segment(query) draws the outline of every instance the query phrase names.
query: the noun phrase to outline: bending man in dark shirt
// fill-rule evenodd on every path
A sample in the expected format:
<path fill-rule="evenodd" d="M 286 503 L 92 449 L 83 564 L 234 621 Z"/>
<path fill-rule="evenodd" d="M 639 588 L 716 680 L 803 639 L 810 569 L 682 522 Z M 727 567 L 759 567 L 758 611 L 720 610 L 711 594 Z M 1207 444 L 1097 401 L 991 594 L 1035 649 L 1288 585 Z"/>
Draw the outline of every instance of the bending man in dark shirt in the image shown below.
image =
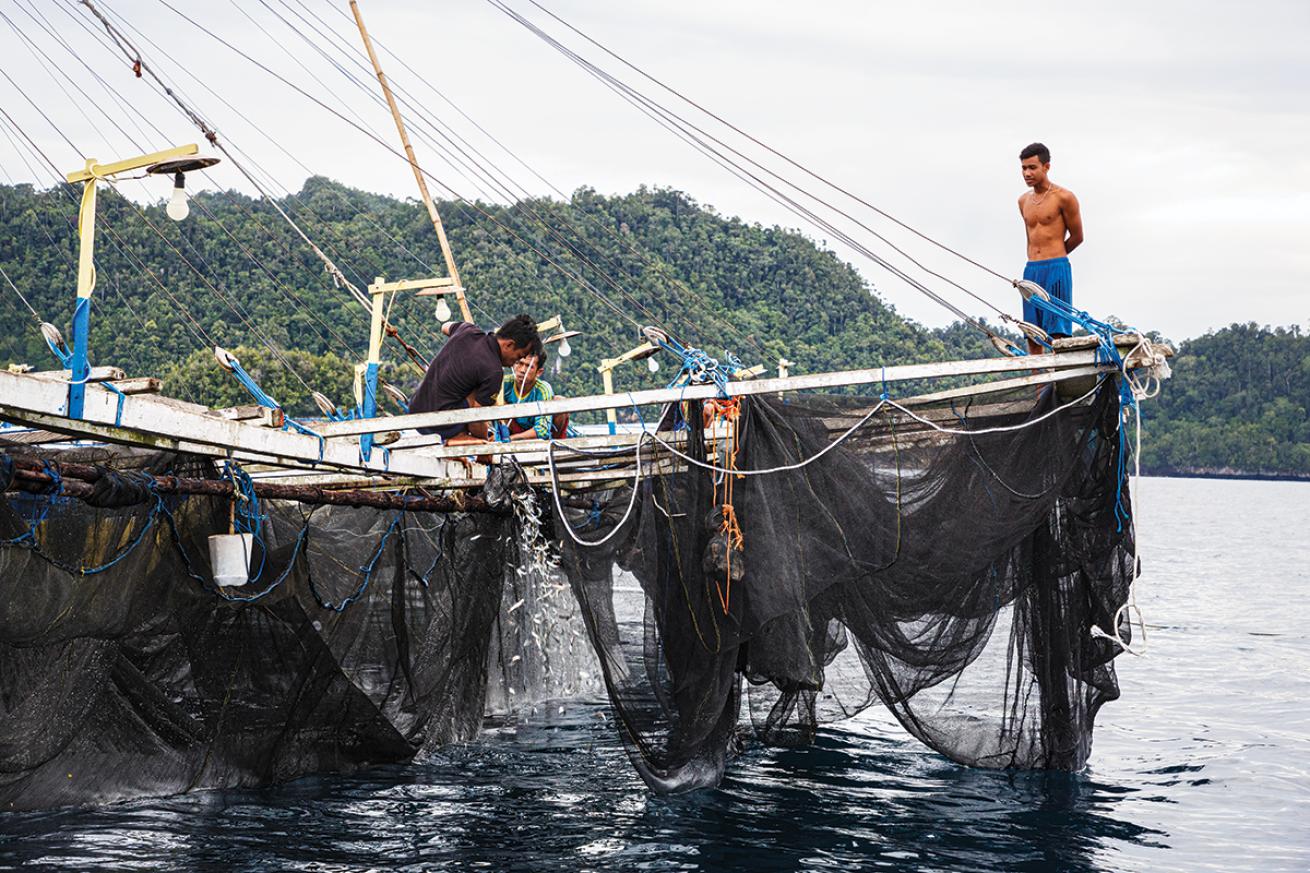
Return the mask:
<path fill-rule="evenodd" d="M 506 322 L 493 334 L 466 322 L 443 323 L 442 330 L 449 338 L 430 365 L 409 406 L 409 413 L 451 410 L 493 405 L 501 388 L 504 370 L 526 356 L 535 353 L 543 347 L 534 322 L 528 315 L 519 315 Z M 440 435 L 446 444 L 466 444 L 486 441 L 489 422 L 482 421 L 431 428 L 419 428 L 420 433 Z"/>

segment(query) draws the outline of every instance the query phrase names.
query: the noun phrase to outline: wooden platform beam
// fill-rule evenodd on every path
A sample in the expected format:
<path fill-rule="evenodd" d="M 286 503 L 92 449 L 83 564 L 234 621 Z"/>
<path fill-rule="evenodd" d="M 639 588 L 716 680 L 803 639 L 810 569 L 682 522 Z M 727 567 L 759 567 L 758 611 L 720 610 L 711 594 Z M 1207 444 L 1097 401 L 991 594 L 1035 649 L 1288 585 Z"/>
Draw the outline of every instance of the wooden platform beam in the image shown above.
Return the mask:
<path fill-rule="evenodd" d="M 1097 364 L 1097 351 L 1090 349 L 1045 355 L 906 365 L 883 368 L 833 372 L 790 377 L 728 382 L 726 389 L 728 396 L 744 396 L 791 391 L 824 389 L 864 384 L 891 383 L 922 379 L 1018 372 L 1055 371 L 1079 367 L 1096 367 L 1098 371 L 1113 372 L 1115 367 Z M 685 400 L 708 399 L 720 396 L 717 385 L 694 385 L 683 388 L 656 389 L 516 404 L 514 411 L 517 416 L 537 416 L 653 405 Z M 429 412 L 390 417 L 385 420 L 357 420 L 325 424 L 319 432 L 330 440 L 386 430 L 424 428 L 501 419 L 506 416 L 505 407 L 492 406 L 437 412 Z"/>
<path fill-rule="evenodd" d="M 68 419 L 64 414 L 67 397 L 64 383 L 0 371 L 0 417 L 35 427 L 118 443 L 223 457 L 239 454 L 287 465 L 415 476 L 427 479 L 446 479 L 448 462 L 410 452 L 389 458 L 379 451 L 371 461 L 362 461 L 354 444 L 319 440 L 313 436 L 229 421 L 179 407 L 148 395 L 120 397 L 98 386 L 88 384 L 83 419 Z M 384 423 L 381 429 L 394 429 Z"/>

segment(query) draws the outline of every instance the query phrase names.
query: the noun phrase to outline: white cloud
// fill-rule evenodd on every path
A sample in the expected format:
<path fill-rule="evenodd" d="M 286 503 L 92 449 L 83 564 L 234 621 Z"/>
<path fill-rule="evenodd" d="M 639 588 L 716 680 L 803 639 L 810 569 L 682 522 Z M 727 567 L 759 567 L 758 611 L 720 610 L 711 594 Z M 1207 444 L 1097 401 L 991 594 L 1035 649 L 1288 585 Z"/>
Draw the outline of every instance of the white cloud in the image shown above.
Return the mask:
<path fill-rule="evenodd" d="M 1310 3 L 935 4 L 728 2 L 570 2 L 545 4 L 665 80 L 845 186 L 1008 275 L 1022 270 L 1022 236 L 1016 209 L 1018 147 L 1038 137 L 1053 147 L 1053 177 L 1079 193 L 1089 240 L 1073 257 L 1079 305 L 1183 337 L 1236 320 L 1289 324 L 1310 319 L 1310 272 L 1304 242 L 1310 230 Z M 795 227 L 800 221 L 696 155 L 488 5 L 362 0 L 371 31 L 564 191 L 583 185 L 620 193 L 643 183 L 676 186 L 725 213 Z M 295 189 L 309 168 L 359 187 L 412 197 L 412 181 L 403 162 L 147 0 L 109 0 L 109 5 L 186 63 L 188 69 L 251 118 L 248 124 L 147 46 L 141 47 L 224 133 L 284 184 Z M 182 4 L 184 10 L 337 107 L 348 107 L 389 143 L 395 138 L 386 113 L 326 65 L 260 4 Z M 104 118 L 89 111 L 100 133 L 67 100 L 6 27 L 0 26 L 4 69 L 36 97 L 79 146 L 105 157 L 132 149 Z M 96 70 L 176 142 L 194 138 L 191 127 L 52 3 L 45 12 Z M 868 263 L 855 262 L 897 308 L 932 324 L 950 316 Z M 0 102 L 70 170 L 80 160 L 2 80 Z M 1015 311 L 1013 291 L 916 243 L 923 259 Z M 357 38 L 338 5 L 306 0 L 354 48 Z M 462 194 L 476 191 L 419 142 L 420 160 Z M 30 174 L 0 137 L 0 166 L 13 178 Z M 469 126 L 429 93 L 426 108 L 472 136 Z M 110 99 L 65 54 L 63 67 L 102 102 Z M 497 159 L 540 194 L 546 187 L 501 155 Z M 249 187 L 227 166 L 213 173 L 219 184 Z M 388 60 L 388 74 L 403 85 L 414 78 Z M 301 0 L 268 0 L 286 16 Z M 21 11 L 10 13 L 33 36 L 40 32 Z M 528 3 L 512 0 L 514 8 L 545 22 Z M 295 61 L 305 61 L 329 88 L 316 83 Z M 246 16 L 262 23 L 274 37 L 261 34 Z"/>

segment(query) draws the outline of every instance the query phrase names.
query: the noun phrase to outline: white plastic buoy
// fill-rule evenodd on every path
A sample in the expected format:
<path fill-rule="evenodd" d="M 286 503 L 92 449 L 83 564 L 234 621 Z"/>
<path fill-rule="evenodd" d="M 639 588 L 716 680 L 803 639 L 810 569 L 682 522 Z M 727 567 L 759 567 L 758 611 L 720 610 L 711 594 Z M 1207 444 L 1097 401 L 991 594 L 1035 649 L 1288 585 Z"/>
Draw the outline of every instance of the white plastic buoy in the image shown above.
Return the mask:
<path fill-rule="evenodd" d="M 218 587 L 236 587 L 246 584 L 249 578 L 250 558 L 253 546 L 253 535 L 249 533 L 211 535 L 209 539 L 209 549 L 214 581 Z"/>

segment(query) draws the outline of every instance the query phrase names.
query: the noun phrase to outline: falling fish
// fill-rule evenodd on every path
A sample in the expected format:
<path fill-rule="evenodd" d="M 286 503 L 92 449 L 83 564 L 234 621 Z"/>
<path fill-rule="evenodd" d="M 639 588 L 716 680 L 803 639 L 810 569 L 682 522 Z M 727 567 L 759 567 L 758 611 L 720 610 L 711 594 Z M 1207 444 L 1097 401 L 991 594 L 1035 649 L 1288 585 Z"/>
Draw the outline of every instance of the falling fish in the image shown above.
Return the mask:
<path fill-rule="evenodd" d="M 507 611 L 508 613 L 512 613 L 524 605 L 526 599 L 520 599 L 510 607 Z"/>

